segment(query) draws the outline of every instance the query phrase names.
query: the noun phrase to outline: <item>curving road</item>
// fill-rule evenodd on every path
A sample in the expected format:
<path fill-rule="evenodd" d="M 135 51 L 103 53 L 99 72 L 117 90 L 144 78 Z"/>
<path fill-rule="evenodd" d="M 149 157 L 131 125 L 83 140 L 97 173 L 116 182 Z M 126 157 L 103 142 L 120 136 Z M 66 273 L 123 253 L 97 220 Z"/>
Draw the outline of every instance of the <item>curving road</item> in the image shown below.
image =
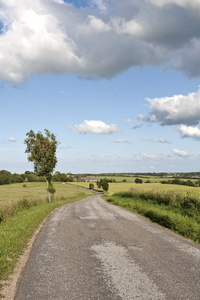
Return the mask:
<path fill-rule="evenodd" d="M 152 223 L 138 215 L 105 202 L 99 194 L 58 208 L 47 221 L 40 232 L 35 242 L 29 259 L 19 281 L 15 300 L 44 300 L 48 299 L 59 300 L 88 300 L 92 299 L 99 300 L 135 300 L 161 300 L 165 299 L 172 300 L 187 299 L 200 300 L 200 246 L 182 238 L 166 229 Z"/>

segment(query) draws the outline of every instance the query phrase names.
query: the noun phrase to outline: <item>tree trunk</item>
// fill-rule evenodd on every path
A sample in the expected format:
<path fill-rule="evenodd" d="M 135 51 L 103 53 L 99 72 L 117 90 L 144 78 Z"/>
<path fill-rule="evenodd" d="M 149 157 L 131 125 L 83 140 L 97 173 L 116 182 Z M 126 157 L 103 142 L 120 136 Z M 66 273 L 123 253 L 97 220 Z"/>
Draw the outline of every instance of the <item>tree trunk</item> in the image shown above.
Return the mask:
<path fill-rule="evenodd" d="M 49 182 L 47 178 L 45 177 L 44 177 L 46 181 L 47 194 L 47 198 L 48 202 L 51 202 L 51 194 L 48 189 L 49 187 Z"/>

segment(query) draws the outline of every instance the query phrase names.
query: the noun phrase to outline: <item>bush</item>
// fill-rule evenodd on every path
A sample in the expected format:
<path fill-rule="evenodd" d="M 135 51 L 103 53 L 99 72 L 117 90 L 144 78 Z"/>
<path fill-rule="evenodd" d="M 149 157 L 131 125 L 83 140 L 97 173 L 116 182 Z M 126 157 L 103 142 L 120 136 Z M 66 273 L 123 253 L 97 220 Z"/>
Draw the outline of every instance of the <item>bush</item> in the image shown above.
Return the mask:
<path fill-rule="evenodd" d="M 135 181 L 135 183 L 139 183 L 142 184 L 143 182 L 143 180 L 138 178 L 136 178 Z"/>
<path fill-rule="evenodd" d="M 89 189 L 94 190 L 94 184 L 92 183 L 89 184 Z"/>
<path fill-rule="evenodd" d="M 107 180 L 105 179 L 101 179 L 101 180 L 96 182 L 96 183 L 99 189 L 100 188 L 102 187 L 103 190 L 107 192 L 109 188 L 109 185 Z"/>

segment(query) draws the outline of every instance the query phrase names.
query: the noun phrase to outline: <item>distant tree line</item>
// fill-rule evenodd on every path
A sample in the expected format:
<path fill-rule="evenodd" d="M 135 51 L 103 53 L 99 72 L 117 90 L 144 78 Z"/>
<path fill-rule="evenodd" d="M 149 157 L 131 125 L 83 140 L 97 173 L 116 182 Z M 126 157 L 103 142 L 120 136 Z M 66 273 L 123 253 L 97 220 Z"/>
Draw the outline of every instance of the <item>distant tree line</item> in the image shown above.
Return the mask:
<path fill-rule="evenodd" d="M 172 184 L 181 185 L 190 186 L 197 187 L 195 186 L 200 186 L 200 180 L 196 181 L 198 182 L 193 182 L 193 181 L 189 179 L 190 180 L 185 180 L 177 179 L 178 178 L 171 180 L 164 180 L 160 182 L 163 184 Z"/>
<path fill-rule="evenodd" d="M 18 174 L 16 173 L 12 174 L 12 173 L 6 170 L 0 170 L 0 185 L 15 183 L 32 182 L 45 182 L 45 180 L 43 177 L 39 176 L 37 176 L 34 172 L 28 171 L 22 174 Z M 61 173 L 57 171 L 52 177 L 52 181 L 57 182 L 72 182 L 74 177 L 70 174 Z"/>
<path fill-rule="evenodd" d="M 60 173 L 58 170 L 57 173 L 56 171 L 52 177 L 52 180 L 55 182 L 73 182 L 74 178 L 71 173 L 68 174 L 64 173 Z"/>
<path fill-rule="evenodd" d="M 29 182 L 33 182 L 44 181 L 44 179 L 39 177 L 35 175 L 35 173 L 27 171 L 26 172 L 22 174 L 18 174 L 16 173 L 12 174 L 11 172 L 5 170 L 1 170 L 0 173 L 0 185 L 15 183 Z"/>

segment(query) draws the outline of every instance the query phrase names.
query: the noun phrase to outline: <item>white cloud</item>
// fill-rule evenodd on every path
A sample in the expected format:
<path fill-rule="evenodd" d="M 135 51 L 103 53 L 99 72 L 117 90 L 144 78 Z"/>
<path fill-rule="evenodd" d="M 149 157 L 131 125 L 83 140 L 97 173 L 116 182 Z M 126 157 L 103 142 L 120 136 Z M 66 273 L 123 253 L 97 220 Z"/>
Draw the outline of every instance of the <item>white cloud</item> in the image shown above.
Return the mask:
<path fill-rule="evenodd" d="M 81 124 L 75 125 L 72 127 L 71 128 L 73 131 L 81 133 L 85 133 L 102 134 L 111 134 L 119 131 L 117 125 L 115 124 L 110 124 L 112 125 L 107 124 L 102 121 L 98 120 L 84 120 Z"/>
<path fill-rule="evenodd" d="M 160 161 L 168 159 L 172 158 L 170 157 L 172 156 L 166 153 L 152 154 L 143 153 L 140 153 L 140 158 L 149 160 Z"/>
<path fill-rule="evenodd" d="M 200 139 L 200 130 L 196 125 L 195 127 L 191 126 L 182 125 L 179 127 L 179 131 L 181 132 L 182 137 L 190 137 L 196 139 Z"/>
<path fill-rule="evenodd" d="M 175 5 L 179 6 L 183 8 L 188 8 L 192 9 L 192 8 L 196 9 L 200 9 L 200 4 L 199 0 L 161 0 L 163 1 L 157 0 L 148 0 L 148 1 L 157 6 L 162 7 L 168 5 L 168 6 L 171 5 Z"/>
<path fill-rule="evenodd" d="M 200 76 L 200 62 L 199 58 L 200 44 L 200 2 L 196 0 L 139 0 L 126 0 L 122 1 L 116 0 L 105 1 L 101 0 L 95 0 L 88 2 L 84 8 L 73 5 L 72 1 L 52 0 L 47 1 L 41 0 L 30 1 L 24 0 L 1 0 L 0 22 L 3 26 L 3 31 L 0 35 L 0 78 L 18 83 L 33 75 L 46 73 L 63 74 L 74 74 L 89 77 L 109 78 L 131 67 L 148 65 L 155 66 L 166 65 L 170 68 L 177 69 L 191 76 Z"/>
<path fill-rule="evenodd" d="M 9 142 L 16 142 L 17 140 L 17 139 L 13 137 L 9 137 L 8 141 L 9 139 Z"/>
<path fill-rule="evenodd" d="M 129 118 L 125 120 L 125 123 L 131 123 L 133 121 Z"/>
<path fill-rule="evenodd" d="M 119 139 L 114 142 L 119 143 L 126 143 L 130 144 L 133 142 L 129 139 Z"/>
<path fill-rule="evenodd" d="M 163 125 L 171 125 L 180 124 L 195 125 L 199 123 L 200 119 L 200 90 L 195 93 L 190 93 L 187 95 L 175 95 L 171 97 L 156 98 L 152 99 L 147 99 L 151 111 L 148 116 L 139 115 L 137 119 L 144 121 L 157 122 Z"/>
<path fill-rule="evenodd" d="M 174 149 L 170 150 L 177 156 L 184 158 L 186 158 L 192 155 L 186 151 L 182 150 Z"/>
<path fill-rule="evenodd" d="M 156 143 L 168 143 L 170 142 L 165 139 L 157 138 L 147 138 L 143 137 L 142 140 L 144 141 L 148 141 Z"/>
<path fill-rule="evenodd" d="M 142 154 L 140 154 L 142 158 L 147 159 L 155 159 L 158 157 L 156 155 L 152 154 L 140 153 Z"/>
<path fill-rule="evenodd" d="M 107 10 L 107 6 L 104 2 L 103 0 L 92 0 L 95 5 L 103 12 L 105 12 Z"/>

